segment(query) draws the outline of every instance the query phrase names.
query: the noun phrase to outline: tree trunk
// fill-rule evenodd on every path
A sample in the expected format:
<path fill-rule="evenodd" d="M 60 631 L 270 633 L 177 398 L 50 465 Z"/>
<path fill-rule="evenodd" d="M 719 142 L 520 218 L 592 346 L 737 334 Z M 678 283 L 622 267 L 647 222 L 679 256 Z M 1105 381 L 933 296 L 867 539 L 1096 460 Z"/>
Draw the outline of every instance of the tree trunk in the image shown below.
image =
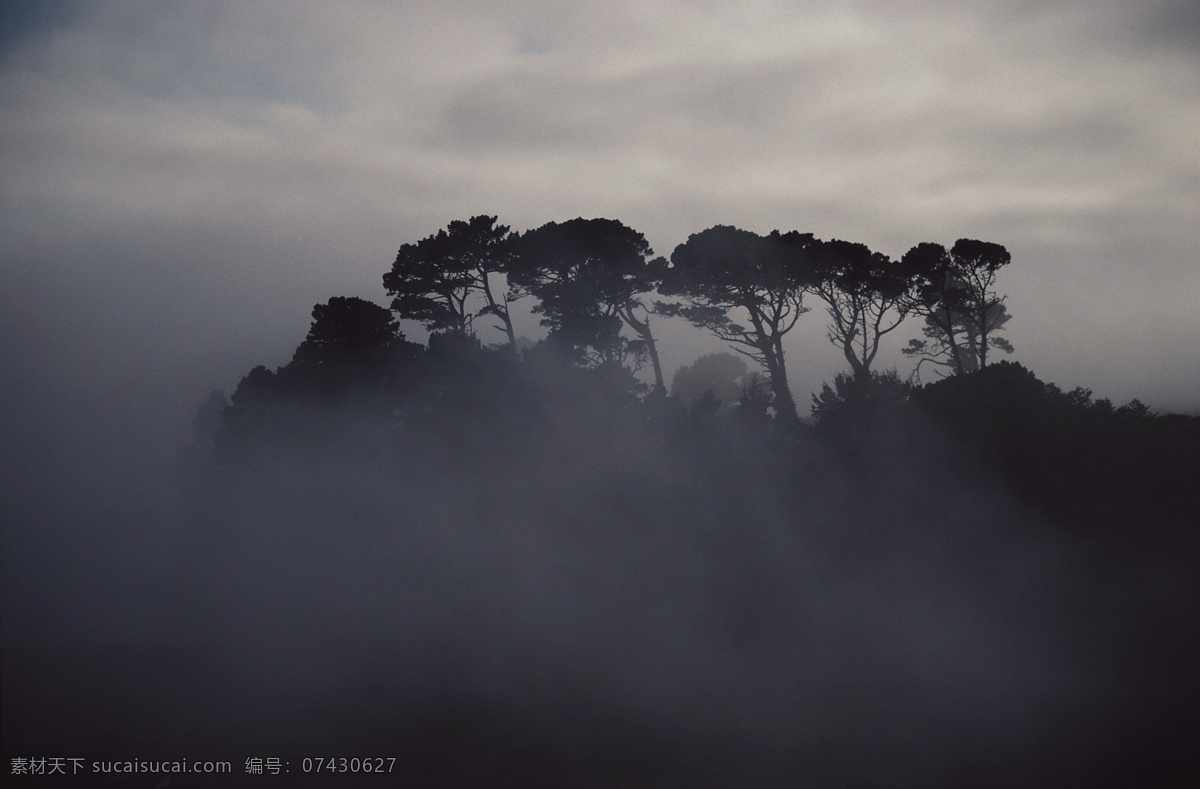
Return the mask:
<path fill-rule="evenodd" d="M 661 395 L 666 393 L 661 366 L 655 342 L 650 330 L 648 317 L 644 322 L 635 317 L 631 308 L 618 312 L 629 326 L 634 329 L 646 344 L 648 354 L 650 357 L 655 376 L 655 388 Z"/>
<path fill-rule="evenodd" d="M 794 399 L 790 390 L 784 365 L 783 351 L 778 338 L 774 338 L 764 355 L 771 381 L 772 389 L 775 396 L 775 404 L 777 415 L 782 421 L 788 424 L 795 424 L 798 420 L 798 415 Z"/>
<path fill-rule="evenodd" d="M 501 319 L 503 327 L 508 339 L 510 349 L 515 352 L 516 348 L 515 336 L 508 309 L 507 298 L 503 306 L 497 304 L 490 287 L 489 278 L 489 272 L 482 270 L 478 273 L 483 287 L 484 294 L 492 313 Z"/>
<path fill-rule="evenodd" d="M 870 372 L 870 363 L 864 360 L 860 360 L 850 344 L 846 343 L 843 348 L 845 358 L 849 364 L 853 375 L 855 379 L 862 379 L 869 378 Z"/>

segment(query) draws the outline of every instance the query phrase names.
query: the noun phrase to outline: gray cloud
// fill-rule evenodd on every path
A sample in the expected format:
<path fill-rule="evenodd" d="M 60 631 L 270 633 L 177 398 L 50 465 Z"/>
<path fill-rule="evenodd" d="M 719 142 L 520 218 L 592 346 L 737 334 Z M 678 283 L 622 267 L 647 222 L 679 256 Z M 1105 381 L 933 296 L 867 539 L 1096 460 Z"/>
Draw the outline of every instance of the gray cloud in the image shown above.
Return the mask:
<path fill-rule="evenodd" d="M 1194 57 L 1200 45 L 1200 7 L 1188 0 L 1158 0 L 1158 2 L 1139 4 L 1136 10 L 1135 27 L 1140 42 L 1166 46 L 1179 49 L 1184 55 Z"/>

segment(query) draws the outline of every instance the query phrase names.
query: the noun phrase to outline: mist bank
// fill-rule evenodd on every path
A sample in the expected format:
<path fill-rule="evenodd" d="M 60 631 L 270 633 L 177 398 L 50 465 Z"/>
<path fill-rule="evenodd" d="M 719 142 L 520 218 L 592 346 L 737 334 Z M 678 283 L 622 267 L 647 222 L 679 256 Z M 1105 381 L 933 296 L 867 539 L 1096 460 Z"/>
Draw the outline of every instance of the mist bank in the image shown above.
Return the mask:
<path fill-rule="evenodd" d="M 1038 536 L 1020 509 L 982 481 L 964 475 L 957 490 L 934 503 L 902 473 L 859 484 L 857 464 L 827 448 L 763 432 L 754 438 L 716 426 L 698 431 L 568 396 L 544 413 L 430 420 L 428 430 L 355 422 L 342 414 L 307 436 L 317 447 L 254 445 L 238 455 L 202 521 L 221 528 L 193 551 L 190 588 L 208 592 L 190 621 L 200 643 L 259 688 L 275 687 L 272 705 L 294 705 L 296 687 L 306 688 L 301 704 L 337 706 L 357 697 L 365 708 L 405 718 L 431 706 L 498 718 L 504 728 L 555 753 L 604 757 L 609 739 L 649 742 L 651 756 L 683 774 L 729 770 L 776 777 L 838 767 L 871 781 L 900 772 L 961 771 L 1004 759 L 1046 736 L 1047 723 L 1081 706 L 1097 711 L 1115 700 L 1094 697 L 1106 667 L 1087 660 L 1097 633 L 1064 628 L 1070 604 L 1086 583 L 1066 552 Z"/>
<path fill-rule="evenodd" d="M 212 751 L 299 750 L 329 742 L 400 751 L 407 773 L 467 781 L 502 774 L 550 784 L 570 776 L 718 785 L 746 775 L 771 784 L 810 780 L 956 785 L 966 781 L 1110 780 L 1194 769 L 1185 747 L 1195 722 L 1186 679 L 1195 647 L 1195 545 L 1185 524 L 1193 495 L 1179 484 L 1196 458 L 1193 423 L 1111 410 L 1055 391 L 1015 365 L 913 391 L 845 392 L 816 426 L 783 425 L 751 398 L 724 416 L 639 392 L 629 376 L 479 348 L 435 345 L 351 377 L 324 369 L 248 375 L 229 406 L 216 404 L 162 487 L 140 471 L 125 480 L 119 464 L 92 478 L 109 480 L 20 512 L 25 528 L 71 528 L 105 551 L 55 554 L 40 547 L 39 583 L 5 596 L 7 663 L 18 669 L 6 718 L 26 725 L 20 743 L 61 742 L 87 750 L 202 743 Z M 67 726 L 35 725 L 48 708 Z M 1117 522 L 1134 508 L 1145 516 L 1136 525 Z M 85 709 L 107 713 L 103 734 Z"/>

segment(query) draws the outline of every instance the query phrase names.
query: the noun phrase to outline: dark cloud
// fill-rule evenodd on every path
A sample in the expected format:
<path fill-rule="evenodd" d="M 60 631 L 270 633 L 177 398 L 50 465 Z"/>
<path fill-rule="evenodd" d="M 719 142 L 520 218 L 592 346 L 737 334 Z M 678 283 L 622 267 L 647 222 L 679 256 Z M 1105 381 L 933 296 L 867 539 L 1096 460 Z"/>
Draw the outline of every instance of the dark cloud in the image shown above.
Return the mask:
<path fill-rule="evenodd" d="M 55 29 L 69 24 L 73 16 L 72 12 L 78 4 L 69 0 L 13 0 L 0 5 L 0 58 L 8 55 L 11 50 L 32 38 L 45 36 Z"/>
<path fill-rule="evenodd" d="M 1161 44 L 1176 48 L 1193 55 L 1200 46 L 1200 5 L 1190 0 L 1159 0 L 1155 2 L 1139 4 L 1138 9 L 1141 35 L 1147 42 Z"/>

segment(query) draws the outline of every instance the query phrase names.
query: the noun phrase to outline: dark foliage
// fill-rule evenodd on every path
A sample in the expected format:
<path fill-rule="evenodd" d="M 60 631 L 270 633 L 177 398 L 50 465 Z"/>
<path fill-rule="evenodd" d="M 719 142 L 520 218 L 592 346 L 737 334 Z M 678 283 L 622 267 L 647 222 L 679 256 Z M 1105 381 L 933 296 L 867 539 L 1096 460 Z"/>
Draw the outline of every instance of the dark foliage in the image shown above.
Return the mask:
<path fill-rule="evenodd" d="M 798 415 L 788 381 L 782 339 L 808 309 L 802 299 L 812 281 L 812 268 L 806 252 L 819 243 L 809 234 L 772 232 L 768 237 L 730 226 L 717 226 L 693 235 L 675 249 L 662 281 L 661 294 L 681 298 L 681 303 L 656 303 L 659 313 L 681 317 L 730 343 L 735 349 L 763 365 L 774 394 L 775 405 L 783 419 L 794 423 Z"/>
<path fill-rule="evenodd" d="M 898 376 L 894 369 L 883 373 L 873 372 L 864 374 L 838 373 L 835 377 L 833 388 L 823 383 L 821 393 L 813 395 L 812 415 L 821 428 L 827 430 L 839 430 L 846 429 L 858 431 L 872 427 L 885 420 L 902 418 L 902 409 L 909 397 L 912 387 Z"/>
<path fill-rule="evenodd" d="M 492 279 L 507 273 L 516 256 L 516 237 L 507 226 L 497 225 L 495 216 L 480 215 L 465 221 L 452 221 L 447 228 L 414 244 L 406 244 L 401 247 L 391 269 L 383 277 L 384 288 L 392 298 L 392 310 L 405 318 L 420 321 L 429 331 L 473 334 L 475 319 L 490 314 L 499 319 L 510 345 L 516 342 L 503 287 Z"/>
<path fill-rule="evenodd" d="M 862 244 L 833 240 L 816 245 L 809 256 L 812 272 L 810 278 L 812 292 L 825 303 L 830 320 L 827 330 L 827 338 L 841 350 L 854 375 L 865 379 L 869 377 L 883 337 L 896 329 L 916 307 L 915 295 L 916 279 L 912 269 L 868 248 Z"/>
<path fill-rule="evenodd" d="M 661 279 L 664 262 L 650 257 L 654 254 L 643 235 L 614 219 L 576 219 L 561 223 L 552 222 L 524 234 L 519 241 L 519 255 L 508 271 L 512 296 L 527 294 L 538 299 L 534 312 L 543 316 L 541 324 L 550 330 L 549 341 L 583 361 L 599 366 L 620 364 L 629 356 L 648 358 L 653 367 L 657 389 L 663 389 L 662 372 L 646 309 L 638 297 L 654 289 Z M 639 336 L 635 341 L 626 340 L 620 332 L 626 325 Z"/>
<path fill-rule="evenodd" d="M 1179 416 L 1157 417 L 1137 400 L 1114 410 L 1107 401 L 1093 401 L 1088 390 L 1060 391 L 1017 363 L 1000 362 L 969 376 L 953 376 L 914 392 L 913 402 L 930 414 L 965 446 L 974 461 L 1060 522 L 1077 530 L 1139 545 L 1193 536 L 1196 513 L 1200 512 L 1200 488 L 1193 481 L 1200 478 L 1200 418 Z"/>
<path fill-rule="evenodd" d="M 305 409 L 314 415 L 330 404 L 353 402 L 363 408 L 382 409 L 397 394 L 410 391 L 425 365 L 426 347 L 406 341 L 389 310 L 355 297 L 333 297 L 326 303 L 313 306 L 313 322 L 306 337 L 295 352 L 290 363 L 273 372 L 264 366 L 255 367 L 239 382 L 221 419 L 224 429 L 212 435 L 218 442 L 239 435 L 256 435 L 263 439 L 280 432 L 290 434 L 306 421 Z"/>
<path fill-rule="evenodd" d="M 969 373 L 986 366 L 992 348 L 1011 354 L 1013 346 L 998 334 L 1010 319 L 1004 300 L 994 289 L 997 273 L 1012 261 L 1008 252 L 1002 245 L 969 239 L 959 239 L 949 251 L 939 244 L 922 243 L 908 251 L 902 261 L 902 267 L 912 279 L 915 296 L 912 308 L 926 320 L 923 329 L 925 340 L 912 339 L 903 352 L 919 359 L 918 366 L 925 361 L 945 367 L 955 374 Z"/>

